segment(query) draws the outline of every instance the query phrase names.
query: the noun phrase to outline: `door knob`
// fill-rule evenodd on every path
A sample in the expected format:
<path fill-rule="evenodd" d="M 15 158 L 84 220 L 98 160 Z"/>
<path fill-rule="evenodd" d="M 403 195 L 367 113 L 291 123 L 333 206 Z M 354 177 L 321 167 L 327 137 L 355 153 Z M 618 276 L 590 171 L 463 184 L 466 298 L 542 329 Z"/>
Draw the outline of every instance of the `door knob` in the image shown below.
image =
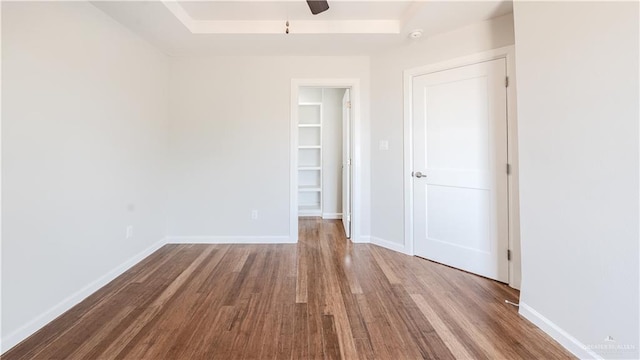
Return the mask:
<path fill-rule="evenodd" d="M 424 174 L 419 171 L 417 172 L 412 173 L 412 174 L 414 177 L 419 178 L 426 177 L 426 174 Z"/>

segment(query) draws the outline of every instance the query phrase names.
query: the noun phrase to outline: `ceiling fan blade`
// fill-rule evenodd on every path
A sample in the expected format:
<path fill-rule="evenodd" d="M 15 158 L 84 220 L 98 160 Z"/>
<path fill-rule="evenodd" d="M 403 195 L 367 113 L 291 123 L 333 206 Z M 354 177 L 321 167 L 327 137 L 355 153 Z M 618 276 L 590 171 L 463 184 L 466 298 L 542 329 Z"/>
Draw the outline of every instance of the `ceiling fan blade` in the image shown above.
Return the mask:
<path fill-rule="evenodd" d="M 325 11 L 329 9 L 329 5 L 327 1 L 325 0 L 307 0 L 307 3 L 313 15 L 316 15 Z"/>

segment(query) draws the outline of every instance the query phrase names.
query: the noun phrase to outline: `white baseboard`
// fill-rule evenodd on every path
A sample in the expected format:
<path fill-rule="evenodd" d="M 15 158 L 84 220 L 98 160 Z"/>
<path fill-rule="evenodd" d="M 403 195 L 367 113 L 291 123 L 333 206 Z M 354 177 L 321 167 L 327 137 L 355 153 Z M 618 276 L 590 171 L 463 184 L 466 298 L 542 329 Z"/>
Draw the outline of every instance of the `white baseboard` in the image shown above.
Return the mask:
<path fill-rule="evenodd" d="M 107 273 L 66 298 L 59 303 L 11 333 L 1 338 L 0 345 L 0 353 L 3 353 L 27 338 L 65 312 L 70 309 L 107 284 L 153 253 L 166 244 L 166 239 L 164 238 L 129 259 L 116 267 Z"/>
<path fill-rule="evenodd" d="M 167 243 L 178 244 L 281 244 L 296 243 L 288 236 L 169 236 L 167 239 Z"/>
<path fill-rule="evenodd" d="M 405 254 L 410 255 L 403 244 L 400 244 L 386 240 L 373 236 L 365 235 L 367 236 L 360 236 L 360 239 L 350 239 L 354 243 L 368 243 L 383 247 L 387 249 Z"/>
<path fill-rule="evenodd" d="M 523 302 L 520 302 L 519 309 L 519 314 L 531 322 L 542 330 L 573 354 L 580 359 L 604 359 L 592 350 L 588 348 L 582 343 L 564 330 Z"/>
<path fill-rule="evenodd" d="M 358 239 L 352 237 L 351 239 L 350 239 L 352 243 L 370 243 L 370 236 L 366 235 L 361 235 Z"/>
<path fill-rule="evenodd" d="M 342 213 L 322 213 L 322 218 L 325 219 L 342 219 Z"/>
<path fill-rule="evenodd" d="M 405 254 L 409 254 L 408 253 L 405 248 L 404 244 L 401 244 L 382 239 L 377 237 L 371 236 L 370 241 L 371 244 L 377 245 L 385 248 L 391 250 Z"/>

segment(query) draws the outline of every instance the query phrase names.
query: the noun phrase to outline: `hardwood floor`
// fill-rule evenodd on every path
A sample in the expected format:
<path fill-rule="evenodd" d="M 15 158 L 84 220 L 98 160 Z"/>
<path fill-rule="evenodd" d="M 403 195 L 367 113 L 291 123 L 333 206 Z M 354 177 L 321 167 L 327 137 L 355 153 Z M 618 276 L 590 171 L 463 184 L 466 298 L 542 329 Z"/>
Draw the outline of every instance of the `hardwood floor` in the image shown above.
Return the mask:
<path fill-rule="evenodd" d="M 422 259 L 404 255 L 368 244 L 352 244 L 344 238 L 340 222 L 308 219 L 300 221 L 300 242 L 295 245 L 167 245 L 5 354 L 2 359 L 317 359 L 437 359 L 544 359 L 573 358 L 570 354 L 529 322 L 518 316 L 516 308 L 504 303 L 505 298 L 517 303 L 519 293 L 505 285 Z"/>

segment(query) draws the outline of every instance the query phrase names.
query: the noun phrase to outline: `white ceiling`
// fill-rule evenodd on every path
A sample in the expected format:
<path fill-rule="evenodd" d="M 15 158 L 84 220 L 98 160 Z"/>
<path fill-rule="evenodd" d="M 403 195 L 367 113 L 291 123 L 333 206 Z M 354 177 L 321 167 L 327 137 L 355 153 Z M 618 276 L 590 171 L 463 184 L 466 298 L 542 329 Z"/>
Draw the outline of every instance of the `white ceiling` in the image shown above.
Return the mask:
<path fill-rule="evenodd" d="M 406 45 L 415 40 L 409 40 L 408 33 L 415 29 L 422 29 L 425 37 L 512 12 L 511 0 L 487 1 L 358 1 L 329 0 L 330 10 L 313 17 L 304 0 L 273 1 L 265 0 L 230 0 L 225 1 L 95 1 L 94 5 L 168 54 L 178 56 L 201 55 L 368 55 Z M 285 23 L 288 19 L 291 33 L 285 35 Z"/>

